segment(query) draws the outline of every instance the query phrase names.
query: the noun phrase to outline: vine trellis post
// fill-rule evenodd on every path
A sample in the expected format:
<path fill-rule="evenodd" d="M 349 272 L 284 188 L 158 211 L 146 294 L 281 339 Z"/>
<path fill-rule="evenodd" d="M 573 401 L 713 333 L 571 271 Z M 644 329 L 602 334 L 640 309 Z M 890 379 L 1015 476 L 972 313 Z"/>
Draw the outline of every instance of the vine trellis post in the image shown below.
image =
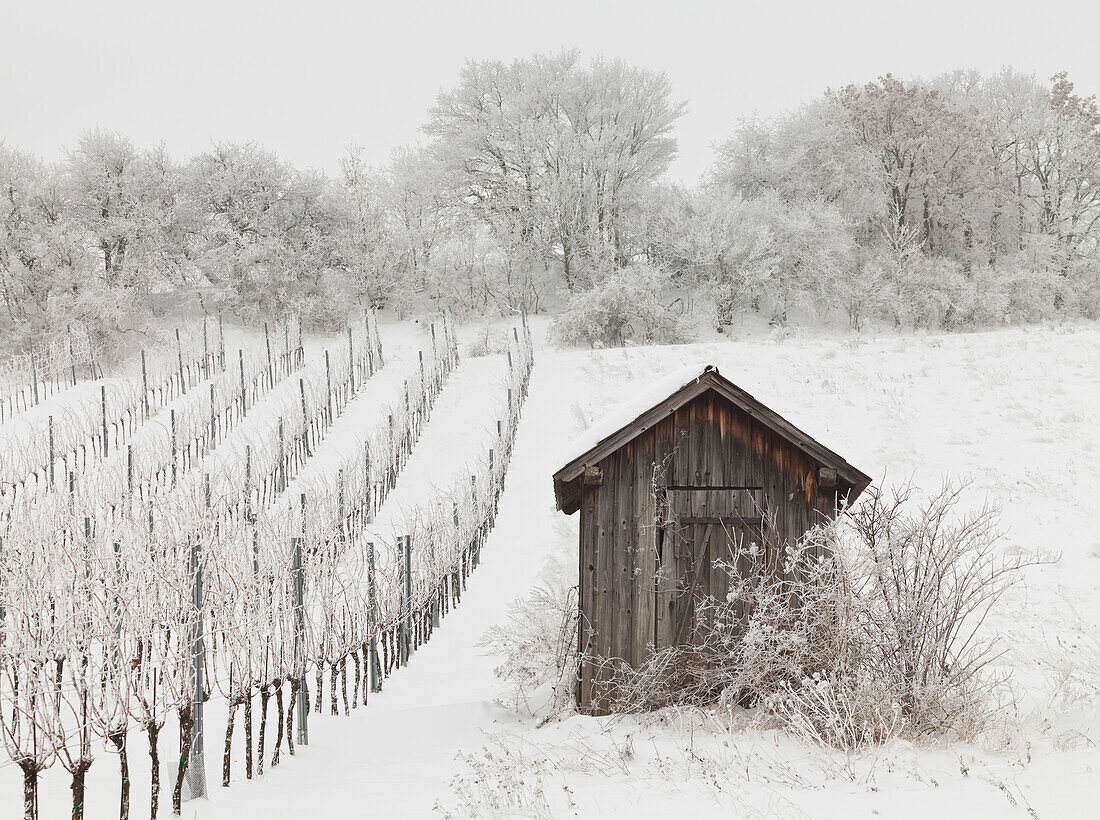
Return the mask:
<path fill-rule="evenodd" d="M 294 537 L 292 541 L 292 580 L 294 600 L 294 666 L 299 688 L 298 696 L 295 703 L 296 740 L 297 745 L 308 745 L 308 702 L 304 639 L 305 629 L 304 606 L 304 588 L 302 564 L 302 537 Z"/>

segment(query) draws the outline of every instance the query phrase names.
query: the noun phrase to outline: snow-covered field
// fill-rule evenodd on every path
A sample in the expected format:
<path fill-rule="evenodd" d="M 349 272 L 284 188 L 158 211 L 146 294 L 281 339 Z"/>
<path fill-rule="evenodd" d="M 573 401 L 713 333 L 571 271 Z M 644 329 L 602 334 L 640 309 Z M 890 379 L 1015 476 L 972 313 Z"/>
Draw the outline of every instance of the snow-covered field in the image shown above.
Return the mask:
<path fill-rule="evenodd" d="M 539 350 L 497 522 L 460 604 L 406 666 L 385 681 L 385 690 L 349 717 L 310 716 L 310 745 L 255 780 L 216 786 L 223 707 L 217 698 L 208 707 L 210 799 L 185 803 L 184 816 L 197 818 L 424 817 L 440 811 L 463 817 L 474 809 L 462 794 L 481 795 L 480 816 L 793 817 L 1097 817 L 1100 799 L 1100 587 L 1100 545 L 1095 502 L 1100 496 L 1100 327 L 1080 325 L 948 335 L 848 335 L 718 339 L 694 345 L 590 351 Z M 572 439 L 667 372 L 701 359 L 716 364 L 723 374 L 876 479 L 935 488 L 946 478 L 968 479 L 967 505 L 999 504 L 1006 550 L 1035 549 L 1059 555 L 1058 561 L 1027 570 L 1026 583 L 998 611 L 990 626 L 1003 634 L 1018 704 L 995 736 L 967 747 L 897 743 L 851 758 L 695 713 L 677 712 L 640 719 L 574 717 L 545 725 L 498 705 L 497 660 L 476 645 L 486 629 L 507 619 L 509 603 L 539 581 L 549 561 L 574 562 L 578 519 L 555 512 L 550 474 L 559 467 Z M 386 523 L 423 490 L 448 484 L 485 439 L 484 394 L 496 389 L 500 360 L 466 360 L 447 386 L 379 522 Z M 102 752 L 88 775 L 88 817 L 117 817 L 117 761 Z M 43 817 L 60 817 L 68 813 L 67 776 L 56 765 L 43 775 Z M 148 772 L 140 737 L 133 738 L 133 817 L 146 817 Z M 19 769 L 0 764 L 0 816 L 14 816 L 21 801 Z M 373 423 L 371 400 L 363 399 L 334 426 L 328 446 L 338 447 L 341 426 Z M 171 722 L 162 734 L 166 775 L 174 759 L 175 727 Z M 495 796 L 513 807 L 495 815 L 488 801 Z"/>

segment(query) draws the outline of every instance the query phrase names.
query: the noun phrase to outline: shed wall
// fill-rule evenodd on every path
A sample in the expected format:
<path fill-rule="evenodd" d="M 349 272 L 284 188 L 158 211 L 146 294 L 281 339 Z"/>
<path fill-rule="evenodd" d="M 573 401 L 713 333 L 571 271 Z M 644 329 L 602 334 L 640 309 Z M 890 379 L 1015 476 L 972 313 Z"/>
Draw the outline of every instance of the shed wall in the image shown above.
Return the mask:
<path fill-rule="evenodd" d="M 747 487 L 762 487 L 768 516 L 774 516 L 776 535 L 782 541 L 795 541 L 813 525 L 835 514 L 836 492 L 819 489 L 816 463 L 804 452 L 713 391 L 707 391 L 600 461 L 602 484 L 583 486 L 579 551 L 581 631 L 579 638 L 582 655 L 619 659 L 635 667 L 643 662 L 651 647 L 670 643 L 675 618 L 673 586 L 663 579 L 685 577 L 668 564 L 678 559 L 668 549 L 658 556 L 655 516 L 654 470 L 664 488 L 711 488 L 715 492 Z M 581 669 L 577 702 L 583 710 L 606 712 L 609 670 L 586 662 Z"/>

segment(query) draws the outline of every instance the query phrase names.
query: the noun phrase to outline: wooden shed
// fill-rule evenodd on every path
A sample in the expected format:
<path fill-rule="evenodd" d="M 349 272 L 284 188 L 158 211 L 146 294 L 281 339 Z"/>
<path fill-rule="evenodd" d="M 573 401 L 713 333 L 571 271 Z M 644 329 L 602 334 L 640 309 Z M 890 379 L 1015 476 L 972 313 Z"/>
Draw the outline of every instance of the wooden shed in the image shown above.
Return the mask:
<path fill-rule="evenodd" d="M 570 460 L 553 476 L 557 508 L 569 515 L 580 510 L 579 589 L 581 664 L 577 694 L 579 709 L 593 714 L 607 711 L 606 666 L 582 658 L 617 659 L 637 667 L 653 649 L 693 640 L 695 621 L 694 604 L 703 595 L 726 598 L 731 576 L 714 563 L 734 553 L 734 543 L 791 544 L 815 524 L 836 514 L 841 499 L 854 500 L 871 482 L 869 477 L 722 376 L 713 365 L 698 365 L 670 375 L 619 413 L 593 426 L 566 456 Z"/>

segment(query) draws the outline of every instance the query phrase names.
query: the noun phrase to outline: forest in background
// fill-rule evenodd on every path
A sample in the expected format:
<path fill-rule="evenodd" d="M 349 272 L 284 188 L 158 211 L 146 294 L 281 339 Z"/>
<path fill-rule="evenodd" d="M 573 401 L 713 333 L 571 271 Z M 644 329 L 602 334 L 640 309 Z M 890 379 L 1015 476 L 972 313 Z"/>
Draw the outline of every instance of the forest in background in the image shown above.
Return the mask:
<path fill-rule="evenodd" d="M 136 334 L 154 334 L 164 314 L 219 312 L 247 323 L 292 311 L 317 330 L 341 326 L 352 304 L 409 312 L 451 307 L 459 316 L 554 311 L 559 342 L 601 345 L 685 339 L 703 317 L 721 330 L 749 314 L 771 323 L 954 329 L 1100 314 L 1100 113 L 1095 96 L 1081 96 L 1064 73 L 1044 81 L 1008 68 L 991 76 L 961 70 L 928 80 L 884 78 L 832 90 L 781 117 L 749 121 L 718 145 L 712 169 L 693 187 L 668 181 L 677 121 L 684 111 L 666 76 L 622 63 L 565 52 L 511 62 L 469 62 L 427 113 L 422 142 L 400 150 L 381 168 L 350 147 L 335 177 L 296 167 L 257 144 L 218 143 L 188 160 L 170 156 L 163 147 L 142 148 L 110 130 L 88 131 L 57 165 L 0 144 L 0 350 L 21 352 L 82 323 L 104 355 Z"/>

